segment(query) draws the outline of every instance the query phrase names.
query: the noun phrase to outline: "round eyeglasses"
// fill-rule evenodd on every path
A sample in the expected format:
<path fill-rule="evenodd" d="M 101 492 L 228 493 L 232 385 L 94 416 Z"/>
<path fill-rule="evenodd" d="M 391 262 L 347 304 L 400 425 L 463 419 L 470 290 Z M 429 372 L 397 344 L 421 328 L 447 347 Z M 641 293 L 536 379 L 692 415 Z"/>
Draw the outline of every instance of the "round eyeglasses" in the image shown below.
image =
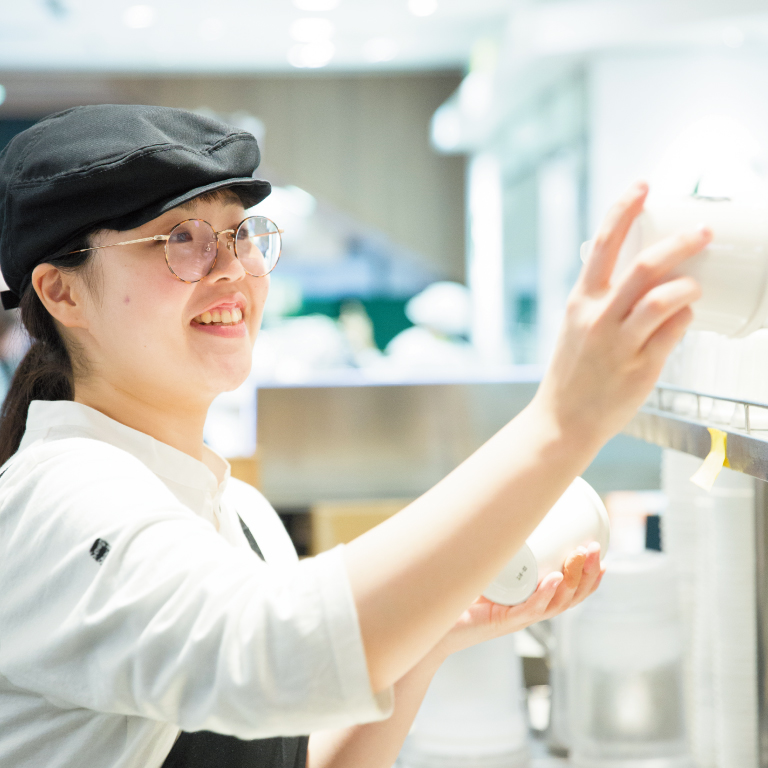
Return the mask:
<path fill-rule="evenodd" d="M 281 230 L 268 218 L 261 216 L 246 217 L 235 229 L 216 231 L 207 221 L 200 219 L 187 219 L 174 226 L 169 235 L 160 235 L 69 252 L 75 253 L 137 243 L 155 241 L 165 241 L 165 257 L 168 268 L 175 277 L 183 282 L 194 283 L 211 273 L 216 263 L 218 255 L 219 235 L 225 235 L 227 249 L 234 250 L 234 254 L 248 275 L 262 277 L 270 273 L 276 265 L 281 253 Z"/>

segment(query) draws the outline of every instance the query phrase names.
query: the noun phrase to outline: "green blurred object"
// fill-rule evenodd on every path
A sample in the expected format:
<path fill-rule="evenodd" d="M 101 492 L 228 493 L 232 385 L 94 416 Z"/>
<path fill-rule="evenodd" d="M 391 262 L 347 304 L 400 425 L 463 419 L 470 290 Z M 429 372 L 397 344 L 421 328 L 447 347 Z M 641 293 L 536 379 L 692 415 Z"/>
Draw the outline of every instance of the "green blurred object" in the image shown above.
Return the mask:
<path fill-rule="evenodd" d="M 0 151 L 4 148 L 16 134 L 32 126 L 37 121 L 25 119 L 0 119 Z"/>
<path fill-rule="evenodd" d="M 405 315 L 405 307 L 410 298 L 373 297 L 369 298 L 356 299 L 363 305 L 373 324 L 374 332 L 374 340 L 378 348 L 383 351 L 387 344 L 398 334 L 413 325 Z M 349 298 L 337 300 L 328 300 L 305 298 L 297 315 L 322 314 L 337 320 L 342 306 Z"/>

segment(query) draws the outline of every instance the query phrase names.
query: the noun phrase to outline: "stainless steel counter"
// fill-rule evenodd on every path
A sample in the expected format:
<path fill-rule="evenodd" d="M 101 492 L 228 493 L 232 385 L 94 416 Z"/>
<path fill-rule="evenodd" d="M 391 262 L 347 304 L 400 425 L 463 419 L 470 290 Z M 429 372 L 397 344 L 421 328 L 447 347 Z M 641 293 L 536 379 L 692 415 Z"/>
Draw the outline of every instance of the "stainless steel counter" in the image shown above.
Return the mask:
<path fill-rule="evenodd" d="M 344 381 L 332 379 L 310 385 L 259 388 L 257 433 L 263 493 L 278 507 L 305 507 L 324 500 L 416 497 L 435 484 L 527 405 L 537 389 L 541 370 L 529 367 L 507 370 L 504 375 L 472 381 L 428 379 L 408 383 L 372 381 L 360 378 Z M 600 491 L 659 488 L 660 449 L 621 435 L 607 445 L 584 476 Z"/>

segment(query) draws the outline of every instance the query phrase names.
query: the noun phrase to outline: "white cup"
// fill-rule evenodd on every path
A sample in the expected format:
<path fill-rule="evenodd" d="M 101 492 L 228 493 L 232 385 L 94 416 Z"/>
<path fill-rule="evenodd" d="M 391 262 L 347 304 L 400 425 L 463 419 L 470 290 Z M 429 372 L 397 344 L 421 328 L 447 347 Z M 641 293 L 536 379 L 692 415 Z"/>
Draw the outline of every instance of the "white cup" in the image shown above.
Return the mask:
<path fill-rule="evenodd" d="M 483 596 L 495 603 L 506 605 L 520 604 L 533 594 L 539 582 L 550 573 L 562 570 L 566 558 L 579 546 L 586 546 L 595 540 L 601 545 L 601 553 L 605 554 L 609 541 L 610 529 L 607 511 L 597 492 L 582 478 L 577 477 L 544 518 L 528 539 L 523 547 L 509 562 L 498 576 L 483 592 Z"/>
<path fill-rule="evenodd" d="M 670 235 L 694 230 L 705 225 L 713 231 L 713 240 L 702 252 L 684 262 L 673 274 L 694 276 L 702 286 L 703 297 L 693 304 L 694 320 L 690 329 L 713 331 L 732 337 L 743 337 L 763 326 L 768 316 L 768 210 L 762 206 L 733 201 L 727 198 L 687 197 L 666 197 L 650 195 L 647 200 L 644 209 L 632 225 L 619 255 L 615 274 L 619 275 L 629 267 L 640 251 Z M 592 244 L 585 244 L 585 250 L 589 250 Z"/>

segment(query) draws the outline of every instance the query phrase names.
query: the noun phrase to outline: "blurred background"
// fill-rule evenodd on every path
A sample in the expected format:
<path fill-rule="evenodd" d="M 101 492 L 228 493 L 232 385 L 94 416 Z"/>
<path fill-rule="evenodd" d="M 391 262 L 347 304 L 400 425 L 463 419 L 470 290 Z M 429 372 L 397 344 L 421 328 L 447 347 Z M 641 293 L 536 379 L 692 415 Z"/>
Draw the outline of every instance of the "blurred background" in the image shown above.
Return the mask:
<path fill-rule="evenodd" d="M 552 350 L 567 297 L 580 269 L 579 253 L 614 198 L 639 177 L 664 194 L 740 195 L 768 202 L 768 6 L 764 0 L 212 0 L 0 0 L 0 147 L 44 115 L 80 104 L 139 103 L 181 107 L 222 118 L 256 135 L 263 153 L 258 176 L 273 182 L 273 194 L 256 208 L 286 232 L 248 382 L 213 403 L 205 439 L 232 461 L 233 473 L 260 488 L 280 512 L 302 555 L 318 553 L 388 517 L 445 475 L 530 401 Z M 593 752 L 576 749 L 575 765 L 636 768 L 698 765 L 716 768 L 768 766 L 766 720 L 757 629 L 754 490 L 736 479 L 709 513 L 710 529 L 696 529 L 692 511 L 711 503 L 682 484 L 691 457 L 668 452 L 636 431 L 611 440 L 584 476 L 607 502 L 614 526 L 614 556 L 641 557 L 679 541 L 673 576 L 655 575 L 655 594 L 682 592 L 681 647 L 643 665 L 654 675 L 601 684 L 608 710 L 627 714 L 618 726 L 604 712 L 592 724 Z M 522 635 L 454 669 L 419 726 L 429 735 L 432 721 L 474 723 L 463 745 L 439 755 L 427 736 L 402 758 L 407 765 L 463 768 L 555 763 L 578 741 L 567 729 L 565 629 L 554 626 Z M 703 618 L 720 609 L 700 599 L 701 560 L 718 539 L 717 517 L 748 496 L 752 505 L 733 554 L 742 569 L 729 575 L 736 590 L 749 583 L 747 625 L 730 622 L 750 647 L 721 636 Z M 667 372 L 670 380 L 706 348 L 711 370 L 744 371 L 759 349 L 690 333 Z M 13 311 L 0 314 L 0 396 L 26 346 Z M 768 369 L 751 367 L 755 385 L 745 396 L 735 372 L 719 394 L 768 403 Z M 517 656 L 504 692 L 483 690 L 483 663 L 505 664 Z M 634 754 L 599 752 L 612 729 L 637 747 Z M 471 691 L 482 722 L 446 703 Z M 610 594 L 621 606 L 636 574 L 632 571 Z M 680 673 L 680 702 L 658 685 Z M 670 522 L 673 507 L 686 510 L 692 529 Z M 702 388 L 701 380 L 681 375 L 672 384 Z"/>

